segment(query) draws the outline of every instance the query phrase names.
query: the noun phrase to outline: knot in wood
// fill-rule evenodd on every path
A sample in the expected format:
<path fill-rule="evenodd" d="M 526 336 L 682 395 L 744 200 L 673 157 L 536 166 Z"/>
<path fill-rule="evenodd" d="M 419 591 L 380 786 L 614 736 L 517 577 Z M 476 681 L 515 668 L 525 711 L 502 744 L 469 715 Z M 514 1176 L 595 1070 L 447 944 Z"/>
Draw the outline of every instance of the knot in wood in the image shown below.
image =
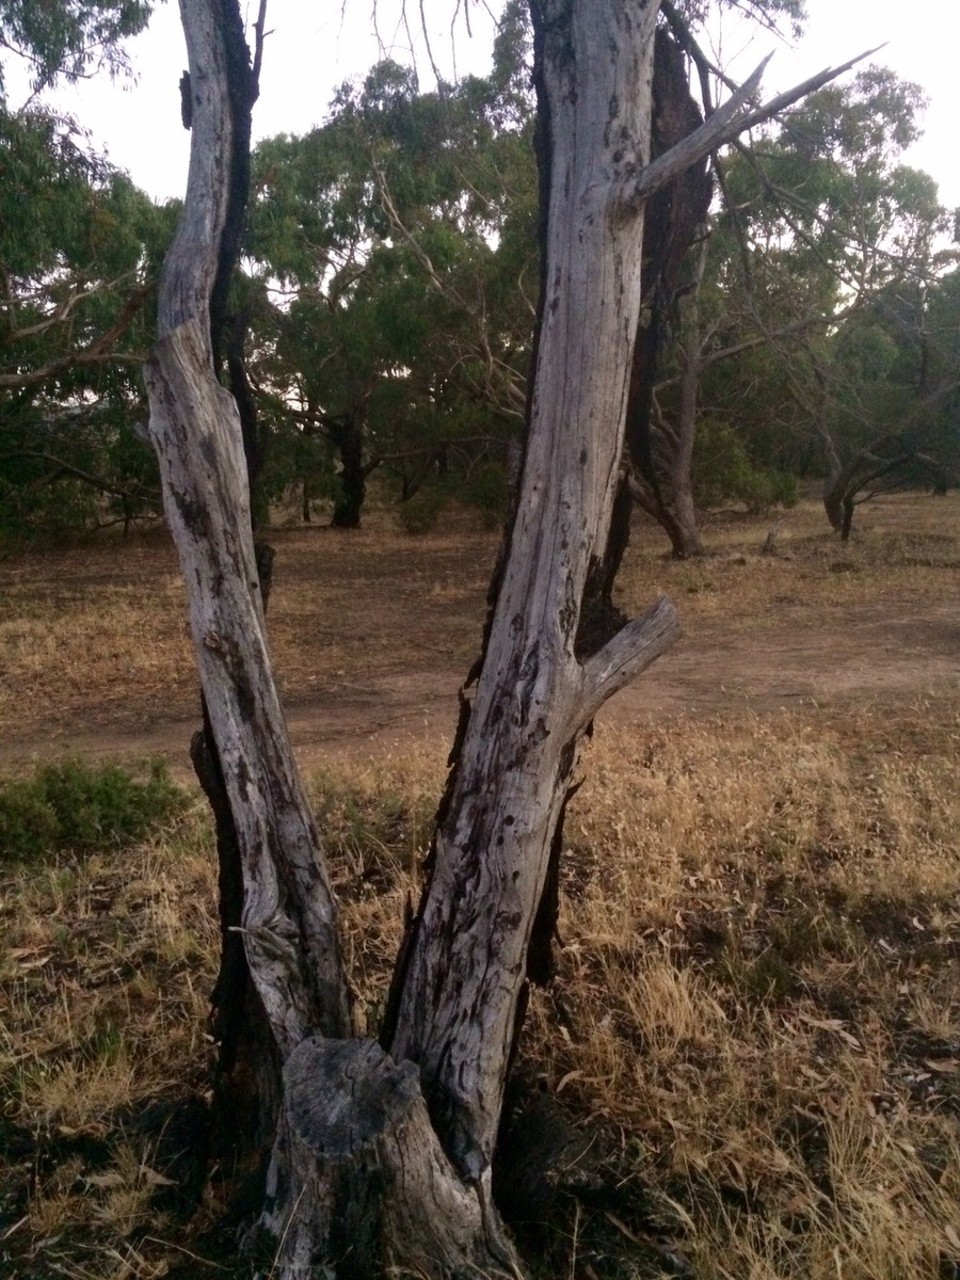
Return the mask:
<path fill-rule="evenodd" d="M 374 1040 L 337 1040 L 312 1037 L 301 1043 L 290 1056 L 283 1071 L 287 1114 L 299 1137 L 310 1149 L 336 1163 L 346 1162 L 374 1144 L 388 1132 L 398 1127 L 421 1100 L 418 1068 L 410 1061 L 395 1063 Z"/>

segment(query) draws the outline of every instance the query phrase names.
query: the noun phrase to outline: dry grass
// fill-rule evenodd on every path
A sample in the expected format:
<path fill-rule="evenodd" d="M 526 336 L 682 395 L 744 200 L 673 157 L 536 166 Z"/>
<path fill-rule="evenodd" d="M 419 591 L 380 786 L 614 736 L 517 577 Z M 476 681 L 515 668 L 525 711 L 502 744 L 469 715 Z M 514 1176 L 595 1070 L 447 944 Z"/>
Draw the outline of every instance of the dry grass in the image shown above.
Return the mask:
<path fill-rule="evenodd" d="M 182 586 L 173 550 L 159 529 L 121 541 L 109 538 L 59 552 L 32 552 L 0 560 L 0 717 L 25 745 L 42 736 L 48 744 L 76 730 L 118 726 L 143 732 L 174 719 L 193 718 L 197 711 L 196 679 Z M 394 513 L 372 512 L 366 529 L 344 532 L 321 527 L 272 530 L 270 537 L 278 552 L 270 609 L 271 650 L 280 685 L 291 704 L 364 686 L 371 675 L 431 669 L 441 660 L 465 670 L 474 657 L 497 538 L 465 520 L 450 529 L 413 540 L 398 529 Z"/>
<path fill-rule="evenodd" d="M 643 740 L 603 733 L 591 753 L 585 786 L 570 822 L 560 987 L 539 1005 L 536 1036 L 549 1042 L 547 1085 L 641 1144 L 632 1170 L 646 1203 L 638 1220 L 667 1234 L 696 1277 L 907 1277 L 931 1275 L 960 1257 L 958 1110 L 960 1083 L 960 998 L 955 984 L 960 918 L 956 759 L 960 736 L 960 698 L 951 706 L 919 705 L 904 720 L 904 750 L 890 759 L 888 715 L 866 707 L 855 723 L 824 724 L 823 715 L 678 723 Z"/>
<path fill-rule="evenodd" d="M 582 762 L 586 780 L 568 815 L 558 983 L 533 999 L 523 1054 L 540 1081 L 598 1141 L 609 1182 L 604 1197 L 564 1206 L 542 1255 L 542 1279 L 645 1280 L 672 1273 L 707 1280 L 904 1280 L 953 1275 L 960 1264 L 960 788 L 960 687 L 925 690 L 920 670 L 910 698 L 855 698 L 792 712 L 678 717 L 642 728 L 600 727 Z M 209 1054 L 204 1027 L 216 956 L 215 875 L 208 822 L 201 802 L 137 848 L 79 859 L 61 856 L 3 873 L 0 894 L 0 1275 L 25 1280 L 144 1280 L 237 1274 L 227 1241 L 211 1233 L 223 1210 L 223 1186 L 192 1187 L 183 1151 L 202 1123 L 184 1100 L 205 1092 Z M 707 534 L 720 553 L 700 565 L 672 565 L 641 540 L 629 563 L 623 598 L 640 604 L 659 587 L 678 598 L 690 626 L 761 639 L 774 614 L 852 617 L 868 606 L 914 621 L 955 595 L 960 549 L 960 507 L 951 500 L 911 506 L 894 501 L 844 550 L 823 534 L 812 506 L 789 515 L 775 560 L 756 556 L 766 528 L 740 520 L 716 521 Z M 83 577 L 80 562 L 6 564 L 0 643 L 13 707 L 34 699 L 40 726 L 64 714 L 59 688 L 77 670 L 77 707 L 115 670 L 121 685 L 156 659 L 162 697 L 190 699 L 173 571 L 162 547 L 145 546 L 156 590 Z M 341 895 L 359 1022 L 375 1027 L 443 773 L 445 742 L 427 742 L 397 757 L 329 765 L 310 780 Z M 324 624 L 349 673 L 403 656 L 386 644 L 391 629 L 466 657 L 482 606 L 483 558 L 445 534 L 415 546 L 384 530 L 365 535 L 327 601 L 308 602 L 293 571 L 274 602 L 289 673 L 308 669 L 293 647 Z M 409 577 L 360 653 L 332 625 L 364 572 L 379 584 L 403 562 Z M 90 648 L 115 645 L 100 669 Z M 104 599 L 121 606 L 106 620 Z"/>
<path fill-rule="evenodd" d="M 0 1275 L 11 1257 L 19 1259 L 15 1276 L 148 1277 L 166 1273 L 139 1252 L 133 1237 L 173 1232 L 169 1214 L 157 1212 L 156 1192 L 172 1184 L 151 1163 L 163 1140 L 162 1114 L 183 1099 L 185 1088 L 204 1089 L 209 1053 L 204 1036 L 206 1005 L 217 948 L 215 864 L 205 811 L 198 801 L 190 811 L 136 849 L 79 859 L 63 856 L 8 870 L 0 882 L 0 914 L 4 943 L 0 956 L 0 1074 L 5 1103 L 0 1120 Z"/>

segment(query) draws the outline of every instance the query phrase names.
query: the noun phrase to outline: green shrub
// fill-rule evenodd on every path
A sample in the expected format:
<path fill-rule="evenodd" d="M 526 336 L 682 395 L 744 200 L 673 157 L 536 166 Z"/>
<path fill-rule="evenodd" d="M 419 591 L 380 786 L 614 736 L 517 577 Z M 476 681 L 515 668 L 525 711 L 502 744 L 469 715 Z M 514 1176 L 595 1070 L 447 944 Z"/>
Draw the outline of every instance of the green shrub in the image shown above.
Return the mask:
<path fill-rule="evenodd" d="M 445 485 L 438 483 L 422 485 L 410 498 L 400 504 L 399 511 L 399 520 L 402 527 L 407 533 L 415 535 L 428 533 L 434 528 L 441 512 L 447 503 L 449 495 Z"/>
<path fill-rule="evenodd" d="M 171 780 L 163 763 L 155 762 L 144 780 L 137 779 L 119 765 L 90 765 L 80 761 L 69 761 L 41 767 L 32 778 L 0 782 L 0 863 L 28 860 L 63 850 L 86 853 L 103 848 L 122 848 L 135 842 L 183 807 L 186 794 Z"/>
<path fill-rule="evenodd" d="M 799 496 L 796 478 L 784 472 L 758 467 L 749 456 L 746 446 L 734 428 L 714 419 L 705 418 L 698 424 L 694 459 L 693 480 L 697 506 L 705 508 L 720 506 L 724 501 L 742 501 L 752 514 L 761 514 L 776 504 L 794 506 Z"/>
<path fill-rule="evenodd" d="M 475 467 L 463 485 L 460 495 L 462 501 L 467 505 L 479 511 L 487 528 L 496 528 L 502 523 L 507 511 L 510 495 L 510 485 L 506 469 L 503 465 L 495 462 L 486 462 Z"/>

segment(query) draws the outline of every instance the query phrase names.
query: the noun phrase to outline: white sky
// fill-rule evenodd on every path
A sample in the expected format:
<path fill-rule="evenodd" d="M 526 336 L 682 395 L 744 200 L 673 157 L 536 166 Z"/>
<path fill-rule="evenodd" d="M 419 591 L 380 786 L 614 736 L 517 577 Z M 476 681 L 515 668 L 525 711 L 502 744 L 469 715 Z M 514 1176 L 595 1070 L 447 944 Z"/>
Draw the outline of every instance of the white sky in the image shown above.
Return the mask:
<path fill-rule="evenodd" d="M 955 58 L 960 39 L 959 0 L 925 0 L 921 22 L 905 12 L 903 0 L 808 0 L 809 20 L 805 37 L 796 51 L 762 33 L 748 41 L 743 24 L 729 19 L 720 27 L 718 57 L 741 79 L 771 47 L 776 51 L 765 75 L 764 97 L 780 91 L 827 66 L 839 64 L 870 47 L 887 43 L 871 60 L 890 66 L 903 78 L 920 83 L 931 103 L 922 121 L 926 134 L 905 159 L 931 174 L 939 184 L 941 199 L 948 207 L 960 206 L 960 149 L 956 143 L 960 117 L 960 77 Z M 274 31 L 266 42 L 260 98 L 254 113 L 255 137 L 302 132 L 323 119 L 335 88 L 345 79 L 363 74 L 384 52 L 409 61 L 411 40 L 399 19 L 400 0 L 347 0 L 321 5 L 305 0 L 270 0 L 267 26 Z M 180 126 L 178 80 L 186 63 L 177 3 L 167 0 L 158 7 L 148 31 L 128 47 L 137 77 L 134 83 L 113 83 L 103 74 L 56 99 L 90 129 L 94 142 L 156 199 L 181 194 L 185 186 L 189 134 Z M 455 56 L 458 70 L 486 71 L 491 27 L 478 0 L 470 3 L 472 38 L 459 20 L 451 56 L 450 27 L 455 0 L 427 0 L 428 31 L 433 51 L 448 75 Z M 429 64 L 418 32 L 417 64 L 428 79 Z M 256 0 L 249 0 L 251 23 L 256 15 Z M 378 37 L 374 29 L 373 9 L 377 11 Z M 408 5 L 417 16 L 419 0 Z"/>

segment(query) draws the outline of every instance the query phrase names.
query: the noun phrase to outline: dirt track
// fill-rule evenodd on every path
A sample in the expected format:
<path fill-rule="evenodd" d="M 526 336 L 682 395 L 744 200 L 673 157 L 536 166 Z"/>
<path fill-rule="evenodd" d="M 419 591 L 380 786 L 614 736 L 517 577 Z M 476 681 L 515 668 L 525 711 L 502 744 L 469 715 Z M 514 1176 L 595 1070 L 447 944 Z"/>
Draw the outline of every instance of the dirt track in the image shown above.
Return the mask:
<path fill-rule="evenodd" d="M 655 716 L 788 709 L 870 700 L 900 704 L 960 688 L 960 610 L 956 553 L 960 542 L 960 502 L 931 508 L 940 532 L 915 531 L 921 508 L 891 502 L 842 557 L 815 509 L 792 517 L 796 531 L 778 560 L 757 556 L 761 530 L 755 522 L 715 530 L 720 555 L 692 566 L 666 563 L 655 540 L 636 538 L 621 598 L 633 614 L 664 590 L 680 607 L 685 636 L 673 651 L 604 708 L 598 723 L 646 725 Z M 377 527 L 351 536 L 310 529 L 277 533 L 279 570 L 270 609 L 271 639 L 294 744 L 304 762 L 333 755 L 379 756 L 416 742 L 444 749 L 454 729 L 458 688 L 477 649 L 496 537 L 467 526 L 416 541 Z M 187 745 L 197 722 L 195 680 L 172 553 L 162 538 L 129 546 L 106 545 L 0 563 L 3 720 L 0 762 L 8 767 L 50 755 L 165 756 L 177 771 L 188 769 Z"/>
<path fill-rule="evenodd" d="M 706 715 L 732 711 L 766 712 L 868 700 L 897 703 L 957 690 L 960 679 L 960 611 L 954 602 L 929 607 L 921 619 L 911 609 L 891 618 L 889 599 L 880 610 L 876 606 L 845 610 L 839 626 L 811 625 L 801 629 L 791 618 L 765 627 L 761 636 L 698 627 L 635 684 L 618 694 L 603 710 L 597 723 L 641 727 L 659 716 Z M 394 753 L 413 742 L 449 743 L 454 730 L 458 690 L 466 666 L 383 673 L 331 682 L 321 693 L 287 699 L 288 723 L 297 752 L 303 762 L 339 755 L 370 757 Z M 148 716 L 100 717 L 92 706 L 90 723 L 63 724 L 51 734 L 10 737 L 0 747 L 0 760 L 11 763 L 35 755 L 164 756 L 178 772 L 189 769 L 187 746 L 198 721 L 196 715 Z"/>

